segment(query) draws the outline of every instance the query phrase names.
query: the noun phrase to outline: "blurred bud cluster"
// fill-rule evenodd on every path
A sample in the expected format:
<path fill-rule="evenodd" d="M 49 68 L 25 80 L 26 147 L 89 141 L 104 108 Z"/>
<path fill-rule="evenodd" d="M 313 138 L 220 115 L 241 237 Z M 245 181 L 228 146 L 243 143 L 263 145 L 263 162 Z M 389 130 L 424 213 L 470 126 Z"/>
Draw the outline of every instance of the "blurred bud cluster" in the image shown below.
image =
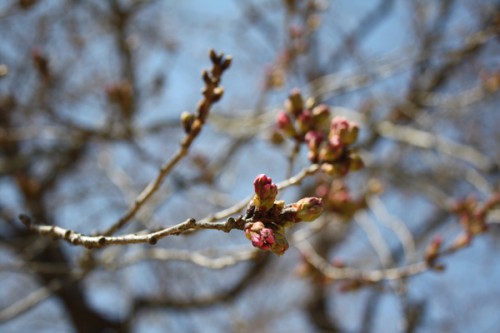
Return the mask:
<path fill-rule="evenodd" d="M 308 150 L 308 157 L 311 162 L 320 164 L 323 171 L 332 176 L 344 176 L 350 171 L 357 171 L 363 167 L 363 163 L 360 156 L 351 146 L 357 142 L 359 130 L 359 126 L 343 117 L 337 116 L 331 118 L 331 112 L 329 106 L 322 104 L 314 106 L 314 101 L 310 99 L 305 101 L 298 89 L 293 89 L 285 102 L 284 110 L 280 111 L 277 117 L 276 124 L 278 131 L 277 135 L 294 140 L 299 143 L 306 143 Z"/>

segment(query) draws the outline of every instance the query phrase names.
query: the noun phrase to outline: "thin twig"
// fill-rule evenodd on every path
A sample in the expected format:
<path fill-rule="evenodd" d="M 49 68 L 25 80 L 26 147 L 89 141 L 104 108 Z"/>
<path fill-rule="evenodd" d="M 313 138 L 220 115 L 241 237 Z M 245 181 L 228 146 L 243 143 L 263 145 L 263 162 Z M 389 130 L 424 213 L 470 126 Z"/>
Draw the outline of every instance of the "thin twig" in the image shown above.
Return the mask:
<path fill-rule="evenodd" d="M 382 281 L 383 280 L 396 280 L 411 276 L 417 275 L 426 272 L 429 268 L 427 262 L 423 261 L 399 267 L 393 268 L 365 271 L 359 269 L 348 267 L 340 268 L 334 266 L 319 255 L 307 241 L 303 241 L 296 245 L 299 250 L 310 264 L 320 271 L 327 277 L 336 280 L 360 280 L 373 283 Z"/>
<path fill-rule="evenodd" d="M 231 57 L 224 58 L 223 54 L 218 55 L 211 51 L 211 58 L 213 65 L 209 75 L 205 70 L 202 75 L 205 82 L 205 88 L 203 92 L 203 98 L 198 105 L 198 113 L 185 137 L 180 144 L 180 148 L 160 169 L 157 175 L 144 189 L 138 196 L 125 214 L 102 234 L 105 236 L 110 236 L 123 227 L 128 221 L 132 219 L 146 202 L 159 188 L 166 177 L 171 171 L 187 154 L 193 141 L 196 139 L 200 132 L 212 106 L 222 97 L 223 91 L 219 86 L 222 74 L 228 68 L 231 61 Z"/>

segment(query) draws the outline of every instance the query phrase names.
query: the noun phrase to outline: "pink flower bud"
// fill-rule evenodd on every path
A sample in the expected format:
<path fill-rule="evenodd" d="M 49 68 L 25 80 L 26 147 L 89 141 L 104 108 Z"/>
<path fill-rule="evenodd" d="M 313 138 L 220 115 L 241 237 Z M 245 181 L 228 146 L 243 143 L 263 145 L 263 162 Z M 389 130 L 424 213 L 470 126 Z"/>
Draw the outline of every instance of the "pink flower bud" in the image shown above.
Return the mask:
<path fill-rule="evenodd" d="M 282 111 L 278 113 L 277 120 L 277 124 L 278 128 L 282 130 L 284 134 L 290 137 L 294 137 L 296 134 L 296 132 L 291 119 L 289 115 L 283 111 Z"/>
<path fill-rule="evenodd" d="M 315 197 L 307 197 L 309 198 L 304 198 L 293 204 L 292 205 L 297 211 L 296 215 L 297 221 L 312 221 L 319 217 L 323 210 L 322 203 L 322 199 Z"/>
<path fill-rule="evenodd" d="M 313 118 L 312 113 L 311 111 L 306 109 L 301 113 L 297 116 L 297 126 L 299 130 L 303 133 L 305 133 L 309 131 L 313 126 Z"/>
<path fill-rule="evenodd" d="M 270 250 L 272 245 L 275 243 L 275 239 L 273 230 L 265 227 L 264 223 L 257 221 L 259 222 L 249 223 L 245 226 L 245 234 L 247 238 L 251 241 L 253 246 L 259 248 L 263 250 Z"/>
<path fill-rule="evenodd" d="M 309 131 L 305 136 L 305 140 L 310 150 L 317 150 L 322 142 L 324 138 L 322 133 L 317 131 Z"/>
<path fill-rule="evenodd" d="M 258 175 L 254 181 L 254 188 L 256 194 L 253 201 L 256 208 L 261 208 L 267 210 L 273 207 L 277 194 L 278 190 L 276 184 L 272 183 L 272 179 L 264 174 L 260 174 L 262 175 Z"/>
<path fill-rule="evenodd" d="M 342 146 L 340 146 L 332 145 L 329 141 L 328 144 L 322 147 L 320 151 L 319 156 L 320 161 L 330 163 L 337 161 L 342 155 L 343 151 L 344 151 Z"/>
<path fill-rule="evenodd" d="M 345 145 L 349 145 L 354 143 L 357 139 L 359 130 L 359 126 L 353 122 L 349 122 L 346 118 L 342 117 L 336 117 L 332 119 L 330 130 L 330 133 L 334 135 L 338 135 L 340 140 L 341 144 Z"/>

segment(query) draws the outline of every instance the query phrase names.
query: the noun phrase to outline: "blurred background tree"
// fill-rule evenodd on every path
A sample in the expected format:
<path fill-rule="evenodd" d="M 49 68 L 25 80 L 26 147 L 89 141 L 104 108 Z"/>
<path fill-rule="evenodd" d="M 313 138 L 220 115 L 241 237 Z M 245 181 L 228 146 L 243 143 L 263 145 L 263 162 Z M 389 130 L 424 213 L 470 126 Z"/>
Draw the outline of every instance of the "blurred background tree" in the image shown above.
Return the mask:
<path fill-rule="evenodd" d="M 334 1 L 308 0 L 264 1 L 52 0 L 5 0 L 0 5 L 0 277 L 1 281 L 0 326 L 6 332 L 490 332 L 500 327 L 499 211 L 494 205 L 499 188 L 500 140 L 498 104 L 500 83 L 500 2 L 484 0 Z M 359 125 L 360 135 L 357 146 L 366 168 L 343 177 L 331 177 L 322 172 L 305 175 L 303 181 L 279 192 L 288 203 L 305 196 L 323 196 L 324 212 L 315 222 L 293 228 L 287 236 L 291 247 L 282 257 L 253 248 L 240 230 L 181 230 L 182 235 L 159 239 L 156 245 L 142 244 L 111 245 L 92 250 L 33 232 L 19 221 L 20 213 L 33 224 L 53 225 L 87 235 L 143 235 L 190 220 L 217 221 L 243 213 L 257 174 L 266 173 L 278 182 L 285 181 L 311 165 L 303 142 L 287 139 L 277 130 L 276 118 L 291 90 L 298 86 L 306 103 L 327 104 L 334 115 L 342 115 Z M 207 53 L 210 48 L 233 55 L 233 62 L 222 78 L 223 91 L 213 80 L 217 73 L 202 81 L 200 71 L 211 66 Z M 192 134 L 192 114 L 209 113 L 202 131 L 179 151 L 179 143 Z M 205 98 L 198 92 L 205 86 Z"/>

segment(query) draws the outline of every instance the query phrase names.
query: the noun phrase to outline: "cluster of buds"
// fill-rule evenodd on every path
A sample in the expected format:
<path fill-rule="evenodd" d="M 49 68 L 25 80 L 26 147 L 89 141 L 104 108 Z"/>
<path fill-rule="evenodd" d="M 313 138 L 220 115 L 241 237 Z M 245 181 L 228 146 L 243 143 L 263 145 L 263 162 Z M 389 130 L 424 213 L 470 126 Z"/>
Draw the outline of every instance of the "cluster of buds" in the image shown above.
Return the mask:
<path fill-rule="evenodd" d="M 257 247 L 263 250 L 270 251 L 278 255 L 282 255 L 288 248 L 288 243 L 285 234 L 287 228 L 291 227 L 300 222 L 308 222 L 313 221 L 318 218 L 322 211 L 322 199 L 314 197 L 304 198 L 292 204 L 286 205 L 284 201 L 276 200 L 278 192 L 277 185 L 273 183 L 271 178 L 263 174 L 255 178 L 254 185 L 255 195 L 248 208 L 245 217 L 246 222 L 244 229 L 246 237 L 251 241 L 253 246 Z"/>
<path fill-rule="evenodd" d="M 466 233 L 474 236 L 486 232 L 488 228 L 486 222 L 487 214 L 496 206 L 500 205 L 500 194 L 494 194 L 485 202 L 481 204 L 475 197 L 471 196 L 463 200 L 457 202 L 452 205 L 451 210 L 458 215 L 460 224 Z"/>
<path fill-rule="evenodd" d="M 316 195 L 323 198 L 324 208 L 325 210 L 336 214 L 343 218 L 346 221 L 350 221 L 356 212 L 366 207 L 366 196 L 371 193 L 367 193 L 358 198 L 353 198 L 347 185 L 346 182 L 341 179 L 334 179 L 330 184 L 322 183 L 316 187 Z"/>
<path fill-rule="evenodd" d="M 473 195 L 467 198 L 454 203 L 450 206 L 451 211 L 458 215 L 460 223 L 464 231 L 457 236 L 450 246 L 444 249 L 442 246 L 443 240 L 441 236 L 434 237 L 427 247 L 425 257 L 428 266 L 441 271 L 445 266 L 435 263 L 442 254 L 455 252 L 470 245 L 475 236 L 484 233 L 488 230 L 487 220 L 487 216 L 490 211 L 500 204 L 500 194 L 493 194 L 485 203 L 479 203 L 477 199 Z"/>
<path fill-rule="evenodd" d="M 285 103 L 285 110 L 278 113 L 277 120 L 277 127 L 283 136 L 290 138 L 299 143 L 306 142 L 308 149 L 308 158 L 313 163 L 321 163 L 323 171 L 334 176 L 341 176 L 345 175 L 350 171 L 355 171 L 363 168 L 363 163 L 359 155 L 350 147 L 357 141 L 359 130 L 359 126 L 355 123 L 347 120 L 346 118 L 337 116 L 330 120 L 330 108 L 324 104 L 313 106 L 314 102 L 310 100 L 304 102 L 302 95 L 298 89 L 293 89 Z"/>
<path fill-rule="evenodd" d="M 488 231 L 487 218 L 489 212 L 497 206 L 500 205 L 500 194 L 497 193 L 492 195 L 483 203 L 479 203 L 477 199 L 473 195 L 467 198 L 454 203 L 451 206 L 451 211 L 458 215 L 459 220 L 464 232 L 456 238 L 452 246 L 453 251 L 468 246 L 471 242 L 474 236 L 481 234 Z"/>

